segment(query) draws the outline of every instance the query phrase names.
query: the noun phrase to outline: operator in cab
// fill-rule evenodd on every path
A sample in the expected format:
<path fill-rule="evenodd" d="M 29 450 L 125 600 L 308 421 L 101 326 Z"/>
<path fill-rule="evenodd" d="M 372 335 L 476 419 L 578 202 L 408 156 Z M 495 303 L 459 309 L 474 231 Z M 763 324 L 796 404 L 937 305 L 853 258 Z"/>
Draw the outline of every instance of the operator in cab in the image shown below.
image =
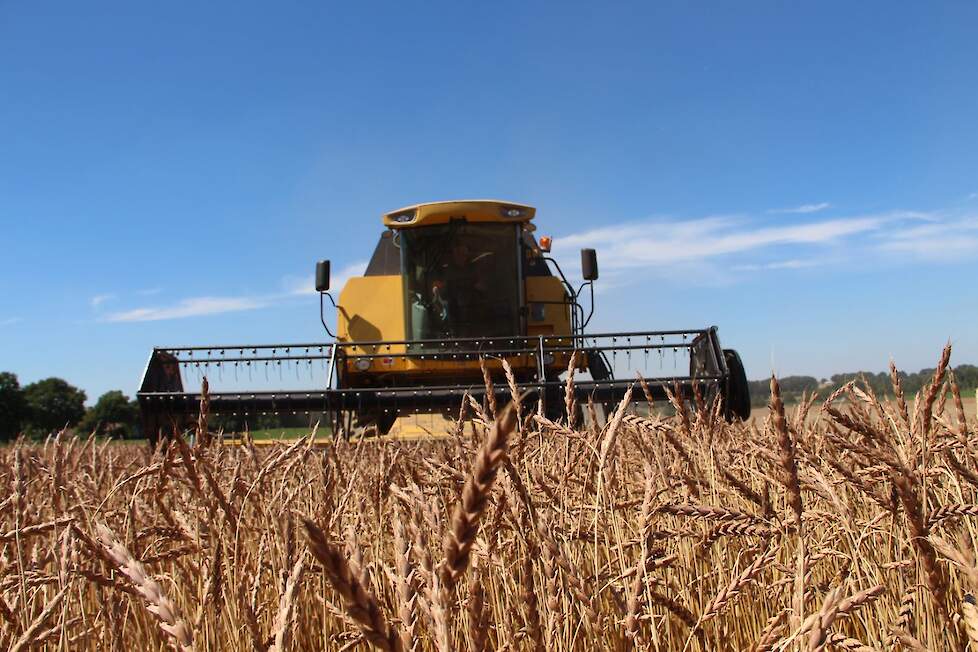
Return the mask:
<path fill-rule="evenodd" d="M 459 237 L 451 243 L 449 255 L 441 265 L 432 284 L 432 304 L 447 331 L 458 336 L 464 336 L 489 317 L 488 311 L 490 307 L 489 296 L 490 287 L 488 277 L 491 266 L 490 262 L 493 252 L 474 250 L 465 238 Z"/>

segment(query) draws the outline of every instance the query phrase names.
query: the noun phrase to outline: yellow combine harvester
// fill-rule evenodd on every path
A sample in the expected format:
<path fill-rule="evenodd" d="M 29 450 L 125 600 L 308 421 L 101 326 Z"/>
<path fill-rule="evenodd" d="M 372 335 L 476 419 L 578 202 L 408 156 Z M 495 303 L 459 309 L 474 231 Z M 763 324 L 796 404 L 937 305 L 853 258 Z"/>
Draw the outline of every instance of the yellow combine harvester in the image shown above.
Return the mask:
<path fill-rule="evenodd" d="M 729 417 L 748 418 L 750 407 L 746 377 L 737 353 L 721 348 L 715 328 L 608 333 L 586 332 L 594 306 L 593 282 L 599 277 L 595 250 L 581 250 L 583 284 L 574 288 L 550 254 L 550 238 L 534 238 L 534 207 L 489 199 L 425 203 L 384 214 L 384 230 L 363 276 L 348 279 L 335 301 L 330 292 L 330 264 L 323 260 L 316 266 L 316 287 L 320 294 L 320 319 L 333 341 L 323 343 L 170 347 L 153 349 L 138 394 L 145 430 L 151 439 L 182 425 L 198 410 L 200 395 L 184 388 L 206 376 L 211 384 L 210 412 L 244 419 L 267 414 L 323 413 L 337 432 L 372 426 L 386 435 L 400 416 L 455 411 L 466 393 L 485 401 L 483 367 L 489 372 L 502 401 L 509 392 L 503 379 L 502 360 L 508 362 L 520 387 L 554 419 L 562 414 L 564 381 L 573 353 L 577 352 L 577 398 L 606 405 L 619 400 L 640 372 L 657 398 L 664 398 L 667 386 L 692 397 L 696 386 L 707 399 L 721 394 Z M 325 317 L 326 298 L 336 309 L 335 337 Z M 267 386 L 277 378 L 280 386 L 272 391 Z M 587 292 L 588 310 L 581 304 Z"/>

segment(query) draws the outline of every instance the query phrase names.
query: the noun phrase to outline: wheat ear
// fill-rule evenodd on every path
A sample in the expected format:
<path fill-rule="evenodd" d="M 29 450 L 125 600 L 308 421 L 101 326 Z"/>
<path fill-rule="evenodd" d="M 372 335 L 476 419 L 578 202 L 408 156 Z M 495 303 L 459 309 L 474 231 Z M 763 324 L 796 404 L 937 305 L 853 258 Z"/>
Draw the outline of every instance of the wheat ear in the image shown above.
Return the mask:
<path fill-rule="evenodd" d="M 443 544 L 444 558 L 440 568 L 443 592 L 450 593 L 456 582 L 465 572 L 468 566 L 471 549 L 476 537 L 499 468 L 508 451 L 508 439 L 516 424 L 514 404 L 510 403 L 502 412 L 495 421 L 473 461 L 470 474 L 463 488 L 460 501 L 455 506 L 450 526 L 445 536 Z"/>
<path fill-rule="evenodd" d="M 978 605 L 973 594 L 966 593 L 961 603 L 961 612 L 967 634 L 970 644 L 970 649 L 974 650 L 978 649 Z"/>
<path fill-rule="evenodd" d="M 279 607 L 274 626 L 274 640 L 273 645 L 269 647 L 269 652 L 284 652 L 287 648 L 291 632 L 293 611 L 295 607 L 296 592 L 302 575 L 305 569 L 306 555 L 301 552 L 288 577 L 284 590 L 280 598 Z"/>
<path fill-rule="evenodd" d="M 400 635 L 403 648 L 407 651 L 412 651 L 417 647 L 418 643 L 416 632 L 416 606 L 417 598 L 416 575 L 415 570 L 410 560 L 410 546 L 401 517 L 401 512 L 397 512 L 394 521 L 395 567 L 396 571 L 395 587 L 398 600 L 398 617 L 400 621 Z"/>
<path fill-rule="evenodd" d="M 192 634 L 173 602 L 164 594 L 160 586 L 146 571 L 143 565 L 132 556 L 123 544 L 119 542 L 105 525 L 99 524 L 97 528 L 99 540 L 105 551 L 124 575 L 129 578 L 146 603 L 147 609 L 159 619 L 161 629 L 170 636 L 182 652 L 191 652 L 195 649 Z"/>
<path fill-rule="evenodd" d="M 363 585 L 347 559 L 338 547 L 328 542 L 323 531 L 308 519 L 303 519 L 310 551 L 323 567 L 324 573 L 333 587 L 341 596 L 347 613 L 358 625 L 365 639 L 378 648 L 385 651 L 402 652 L 401 642 L 397 635 L 392 632 L 382 611 L 375 598 Z"/>
<path fill-rule="evenodd" d="M 60 604 L 66 593 L 70 587 L 67 585 L 49 601 L 40 614 L 36 617 L 13 645 L 9 648 L 9 652 L 19 652 L 26 649 L 35 643 L 42 641 L 45 637 L 45 633 L 39 633 L 41 629 L 51 616 Z"/>

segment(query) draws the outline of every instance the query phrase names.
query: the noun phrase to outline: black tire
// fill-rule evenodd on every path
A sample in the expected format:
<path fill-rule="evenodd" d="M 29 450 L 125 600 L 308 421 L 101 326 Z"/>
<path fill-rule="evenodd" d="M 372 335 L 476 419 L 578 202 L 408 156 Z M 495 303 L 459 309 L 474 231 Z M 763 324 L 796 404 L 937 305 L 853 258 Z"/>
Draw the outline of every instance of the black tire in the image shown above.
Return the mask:
<path fill-rule="evenodd" d="M 612 376 L 612 372 L 606 363 L 606 359 L 602 351 L 596 350 L 585 350 L 588 362 L 588 370 L 594 381 L 602 381 L 609 380 Z"/>
<path fill-rule="evenodd" d="M 148 441 L 150 448 L 155 449 L 159 443 L 161 436 L 161 425 L 160 420 L 157 414 L 144 411 L 142 415 L 141 425 L 143 437 Z"/>
<path fill-rule="evenodd" d="M 545 410 L 544 416 L 551 421 L 556 422 L 566 417 L 563 391 L 557 388 L 548 388 L 546 391 L 544 404 Z"/>
<path fill-rule="evenodd" d="M 377 420 L 378 429 L 381 435 L 387 435 L 393 427 L 398 416 L 397 412 L 393 410 L 388 411 L 382 411 Z"/>
<path fill-rule="evenodd" d="M 585 350 L 588 362 L 588 372 L 591 374 L 593 381 L 600 382 L 613 379 L 613 372 L 608 363 L 605 355 L 601 350 Z M 604 402 L 597 404 L 601 406 L 605 423 L 609 422 L 612 415 L 618 406 L 618 402 Z M 578 423 L 583 423 L 583 419 L 579 418 Z"/>
<path fill-rule="evenodd" d="M 381 436 L 388 434 L 392 428 L 398 416 L 396 411 L 380 410 L 363 410 L 357 413 L 355 426 L 359 428 L 368 429 L 372 426 L 376 428 L 377 434 Z"/>
<path fill-rule="evenodd" d="M 751 413 L 751 403 L 748 383 L 745 370 L 738 353 L 731 349 L 724 349 L 724 357 L 729 374 L 726 395 L 726 410 L 728 421 L 737 418 L 747 420 Z"/>

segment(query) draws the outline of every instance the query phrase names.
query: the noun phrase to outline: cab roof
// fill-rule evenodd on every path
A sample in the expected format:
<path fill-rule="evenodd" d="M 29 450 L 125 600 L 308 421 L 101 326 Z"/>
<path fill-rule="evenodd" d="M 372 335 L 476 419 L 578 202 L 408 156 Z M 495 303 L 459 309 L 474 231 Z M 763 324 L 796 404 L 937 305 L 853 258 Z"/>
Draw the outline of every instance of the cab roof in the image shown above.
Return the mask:
<path fill-rule="evenodd" d="M 384 225 L 392 229 L 409 228 L 425 225 L 444 224 L 456 219 L 463 219 L 470 222 L 522 223 L 531 221 L 535 215 L 535 208 L 524 204 L 499 200 L 478 199 L 431 202 L 413 205 L 394 210 L 383 215 Z"/>

